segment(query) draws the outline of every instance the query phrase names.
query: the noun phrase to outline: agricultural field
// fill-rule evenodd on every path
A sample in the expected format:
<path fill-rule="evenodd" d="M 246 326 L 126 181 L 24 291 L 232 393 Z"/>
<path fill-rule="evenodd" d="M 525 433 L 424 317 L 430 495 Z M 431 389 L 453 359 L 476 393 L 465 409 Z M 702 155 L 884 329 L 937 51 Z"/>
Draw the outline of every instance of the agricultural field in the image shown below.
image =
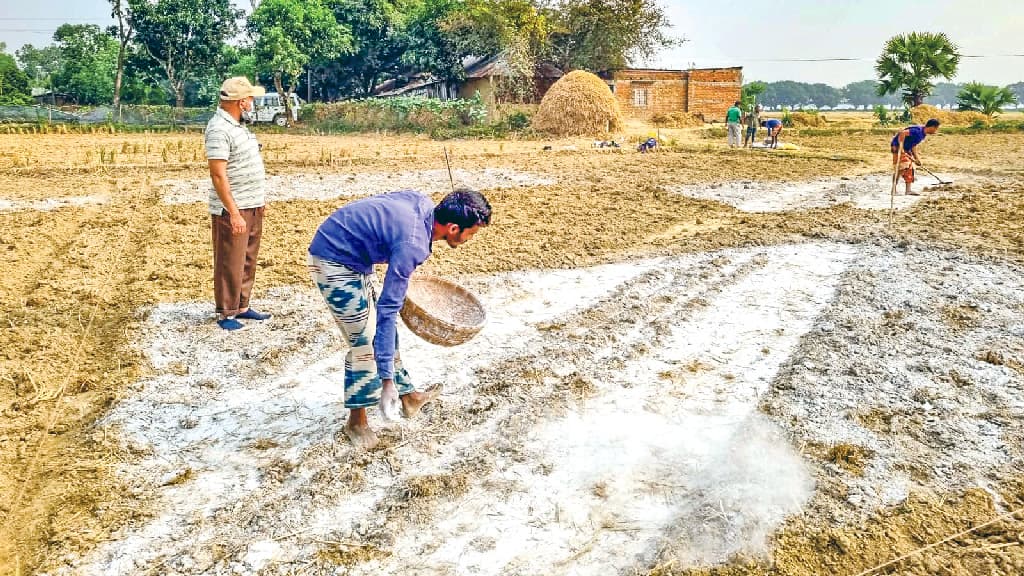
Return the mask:
<path fill-rule="evenodd" d="M 630 123 L 621 149 L 594 149 L 589 139 L 446 141 L 455 181 L 484 190 L 495 208 L 493 224 L 457 250 L 438 248 L 423 270 L 455 280 L 476 292 L 488 310 L 489 323 L 473 341 L 441 349 L 402 331 L 402 355 L 419 387 L 443 382 L 446 392 L 414 420 L 387 424 L 370 415 L 383 440 L 373 452 L 356 452 L 342 434 L 342 342 L 306 273 L 306 247 L 322 218 L 352 198 L 411 187 L 441 197 L 450 186 L 441 143 L 422 137 L 259 134 L 271 182 L 254 302 L 276 316 L 233 335 L 217 329 L 210 294 L 212 259 L 201 134 L 2 134 L 0 145 L 0 574 L 352 574 L 785 576 L 895 574 L 963 576 L 1024 573 L 1024 514 L 1024 467 L 1024 133 L 938 134 L 921 151 L 928 168 L 954 183 L 890 202 L 888 137 L 867 132 L 785 131 L 796 151 L 733 150 L 703 129 L 661 129 L 658 152 L 640 155 L 629 145 L 655 128 Z"/>

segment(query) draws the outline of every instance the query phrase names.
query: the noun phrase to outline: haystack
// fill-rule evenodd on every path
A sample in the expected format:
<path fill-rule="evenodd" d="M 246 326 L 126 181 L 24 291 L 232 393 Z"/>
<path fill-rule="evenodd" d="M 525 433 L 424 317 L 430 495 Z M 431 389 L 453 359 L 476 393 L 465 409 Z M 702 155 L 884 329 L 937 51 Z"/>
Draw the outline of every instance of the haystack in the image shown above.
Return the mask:
<path fill-rule="evenodd" d="M 617 100 L 609 89 L 608 85 L 594 74 L 577 70 L 563 76 L 547 91 L 533 120 L 532 126 L 538 130 L 560 135 L 581 135 L 598 136 L 619 130 L 625 122 Z"/>
<path fill-rule="evenodd" d="M 916 124 L 925 124 L 929 119 L 934 118 L 938 119 L 942 125 L 953 126 L 970 126 L 977 122 L 980 122 L 987 125 L 991 123 L 991 118 L 983 113 L 974 111 L 946 111 L 930 105 L 923 104 L 910 109 L 912 121 Z"/>
<path fill-rule="evenodd" d="M 817 113 L 805 112 L 798 111 L 790 114 L 792 127 L 823 127 L 827 125 L 827 121 L 825 117 Z"/>

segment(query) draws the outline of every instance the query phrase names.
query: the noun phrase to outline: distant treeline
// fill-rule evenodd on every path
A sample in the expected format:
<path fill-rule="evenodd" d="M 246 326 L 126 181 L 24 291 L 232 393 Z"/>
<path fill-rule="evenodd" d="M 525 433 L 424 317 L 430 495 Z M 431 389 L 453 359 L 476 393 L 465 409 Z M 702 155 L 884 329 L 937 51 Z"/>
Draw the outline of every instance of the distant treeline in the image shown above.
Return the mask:
<path fill-rule="evenodd" d="M 834 108 L 841 105 L 870 109 L 877 105 L 896 107 L 903 107 L 902 97 L 898 93 L 885 96 L 877 96 L 878 82 L 874 80 L 863 80 L 838 88 L 822 83 L 806 83 L 793 81 L 763 82 L 751 82 L 744 86 L 745 91 L 758 84 L 763 85 L 763 91 L 757 98 L 758 103 L 769 108 L 779 108 L 783 106 L 793 108 Z M 957 103 L 957 96 L 966 84 L 942 82 L 936 84 L 931 96 L 925 98 L 925 103 L 942 107 L 955 107 Z M 1024 102 L 1024 82 L 1019 82 L 1006 87 L 1015 93 L 1019 101 Z"/>

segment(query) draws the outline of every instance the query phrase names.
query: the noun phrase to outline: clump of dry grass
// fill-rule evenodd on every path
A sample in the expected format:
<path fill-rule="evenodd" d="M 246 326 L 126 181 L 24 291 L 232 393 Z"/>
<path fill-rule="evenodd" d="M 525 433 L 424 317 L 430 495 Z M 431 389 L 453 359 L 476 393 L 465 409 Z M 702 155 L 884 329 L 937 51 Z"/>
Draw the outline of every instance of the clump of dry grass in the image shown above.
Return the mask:
<path fill-rule="evenodd" d="M 976 307 L 968 306 L 944 306 L 941 310 L 942 316 L 944 321 L 955 330 L 963 330 L 976 327 L 979 323 L 979 312 Z"/>
<path fill-rule="evenodd" d="M 985 123 L 986 125 L 991 123 L 992 119 L 988 116 L 980 112 L 972 111 L 946 111 L 930 105 L 924 104 L 910 109 L 912 121 L 916 124 L 924 124 L 930 119 L 934 118 L 939 120 L 941 124 L 951 126 L 969 126 L 977 122 Z"/>
<path fill-rule="evenodd" d="M 868 449 L 864 447 L 847 443 L 839 443 L 830 447 L 826 455 L 827 460 L 831 461 L 847 471 L 861 476 L 868 459 L 872 456 L 872 452 Z"/>
<path fill-rule="evenodd" d="M 618 101 L 603 80 L 588 72 L 578 70 L 569 73 L 560 79 L 547 91 L 533 120 L 533 127 L 538 130 L 560 135 L 602 135 L 619 130 L 625 122 Z"/>

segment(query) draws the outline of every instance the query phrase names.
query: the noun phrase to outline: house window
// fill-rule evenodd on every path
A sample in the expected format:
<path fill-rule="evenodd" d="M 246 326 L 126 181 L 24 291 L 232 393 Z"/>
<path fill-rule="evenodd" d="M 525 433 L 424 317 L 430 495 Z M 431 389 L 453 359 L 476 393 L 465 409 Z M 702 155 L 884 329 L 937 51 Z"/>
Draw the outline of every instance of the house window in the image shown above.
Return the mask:
<path fill-rule="evenodd" d="M 648 89 L 645 85 L 644 87 L 633 87 L 632 91 L 633 93 L 633 106 L 639 108 L 646 108 L 648 105 L 648 96 L 649 94 Z"/>

